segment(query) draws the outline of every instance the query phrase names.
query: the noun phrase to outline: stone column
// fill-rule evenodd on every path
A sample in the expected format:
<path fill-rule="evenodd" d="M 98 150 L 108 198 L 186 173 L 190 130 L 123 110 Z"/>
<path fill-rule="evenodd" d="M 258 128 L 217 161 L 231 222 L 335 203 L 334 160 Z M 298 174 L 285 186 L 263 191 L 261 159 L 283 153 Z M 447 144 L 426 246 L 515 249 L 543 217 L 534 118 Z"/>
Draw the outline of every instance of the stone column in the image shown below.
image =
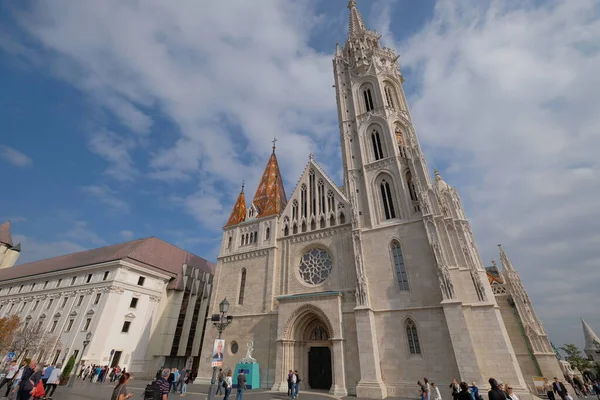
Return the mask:
<path fill-rule="evenodd" d="M 346 397 L 348 394 L 346 386 L 345 377 L 344 343 L 343 339 L 333 339 L 331 348 L 332 354 L 332 369 L 333 383 L 329 393 L 338 397 Z"/>
<path fill-rule="evenodd" d="M 287 370 L 286 368 L 289 363 L 290 354 L 291 346 L 291 342 L 287 340 L 277 340 L 277 352 L 274 379 L 274 384 L 271 390 L 274 391 L 287 393 Z"/>
<path fill-rule="evenodd" d="M 387 398 L 387 388 L 382 379 L 381 373 L 380 360 L 375 321 L 375 317 L 372 309 L 364 307 L 356 307 L 355 311 L 360 367 L 361 378 L 356 389 L 356 394 L 359 398 L 382 399 Z"/>

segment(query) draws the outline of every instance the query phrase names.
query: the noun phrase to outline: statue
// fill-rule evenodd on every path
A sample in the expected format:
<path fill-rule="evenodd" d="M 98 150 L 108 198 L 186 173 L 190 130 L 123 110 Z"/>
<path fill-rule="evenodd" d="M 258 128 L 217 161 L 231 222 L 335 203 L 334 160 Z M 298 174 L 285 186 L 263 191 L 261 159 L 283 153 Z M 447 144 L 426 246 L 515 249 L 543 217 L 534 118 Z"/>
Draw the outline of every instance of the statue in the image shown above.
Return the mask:
<path fill-rule="evenodd" d="M 240 360 L 240 363 L 245 364 L 253 364 L 257 363 L 257 360 L 252 357 L 252 353 L 254 349 L 254 346 L 253 341 L 251 341 L 247 343 L 247 352 L 245 357 Z"/>
<path fill-rule="evenodd" d="M 558 360 L 562 360 L 562 356 L 561 356 L 558 348 L 552 343 L 551 344 L 551 345 L 555 353 L 556 357 Z"/>

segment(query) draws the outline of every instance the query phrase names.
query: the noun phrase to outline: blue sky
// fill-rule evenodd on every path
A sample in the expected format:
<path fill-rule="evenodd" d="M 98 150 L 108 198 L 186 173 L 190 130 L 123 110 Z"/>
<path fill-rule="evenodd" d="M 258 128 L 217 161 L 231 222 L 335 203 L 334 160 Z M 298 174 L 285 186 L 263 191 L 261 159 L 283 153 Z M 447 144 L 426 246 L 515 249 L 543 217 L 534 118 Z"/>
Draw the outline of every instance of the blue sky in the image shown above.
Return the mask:
<path fill-rule="evenodd" d="M 272 137 L 278 136 L 278 155 L 288 193 L 292 190 L 310 154 L 341 184 L 339 144 L 331 62 L 336 42 L 343 43 L 347 27 L 347 0 L 228 2 L 181 1 L 175 10 L 155 0 L 141 4 L 109 0 L 102 2 L 58 0 L 51 5 L 32 0 L 0 4 L 0 166 L 4 179 L 0 207 L 0 220 L 12 220 L 14 237 L 23 242 L 22 262 L 153 235 L 215 261 L 221 232 L 243 179 L 251 196 L 269 155 Z M 485 261 L 496 257 L 496 244 L 501 242 L 520 273 L 539 313 L 555 343 L 581 342 L 580 314 L 600 332 L 600 318 L 596 314 L 600 259 L 599 209 L 594 199 L 600 194 L 600 171 L 595 150 L 600 145 L 598 105 L 600 59 L 597 43 L 600 38 L 599 7 L 593 0 L 534 2 L 359 0 L 359 7 L 368 25 L 383 34 L 383 43 L 399 52 L 414 121 L 430 167 L 440 169 L 448 182 L 459 188 Z"/>

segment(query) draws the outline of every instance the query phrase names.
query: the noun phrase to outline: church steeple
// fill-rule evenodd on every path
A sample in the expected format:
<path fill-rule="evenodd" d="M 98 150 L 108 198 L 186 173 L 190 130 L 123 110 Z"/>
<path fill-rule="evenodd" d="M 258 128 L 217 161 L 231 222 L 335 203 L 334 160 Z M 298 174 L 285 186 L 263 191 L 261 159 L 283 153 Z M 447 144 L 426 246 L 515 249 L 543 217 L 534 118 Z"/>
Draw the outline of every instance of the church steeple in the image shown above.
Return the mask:
<path fill-rule="evenodd" d="M 500 255 L 500 259 L 502 266 L 503 270 L 507 272 L 512 272 L 516 273 L 516 271 L 512 265 L 503 249 L 501 244 L 498 244 L 499 251 Z"/>
<path fill-rule="evenodd" d="M 287 199 L 284 186 L 275 152 L 275 147 L 276 139 L 273 139 L 273 151 L 266 166 L 252 203 L 258 210 L 257 218 L 280 214 L 284 209 L 287 203 Z"/>
<path fill-rule="evenodd" d="M 590 326 L 581 318 L 585 341 L 585 346 L 584 351 L 588 356 L 592 358 L 596 361 L 600 360 L 600 339 L 594 332 Z"/>
<path fill-rule="evenodd" d="M 349 0 L 348 9 L 350 10 L 349 21 L 349 25 L 348 36 L 351 37 L 359 34 L 366 31 L 366 27 L 364 23 L 361 15 L 356 6 L 356 0 Z"/>
<path fill-rule="evenodd" d="M 246 203 L 244 191 L 244 183 L 242 183 L 242 187 L 235 204 L 233 208 L 229 219 L 225 227 L 230 227 L 228 226 L 236 225 L 244 221 L 246 217 Z"/>

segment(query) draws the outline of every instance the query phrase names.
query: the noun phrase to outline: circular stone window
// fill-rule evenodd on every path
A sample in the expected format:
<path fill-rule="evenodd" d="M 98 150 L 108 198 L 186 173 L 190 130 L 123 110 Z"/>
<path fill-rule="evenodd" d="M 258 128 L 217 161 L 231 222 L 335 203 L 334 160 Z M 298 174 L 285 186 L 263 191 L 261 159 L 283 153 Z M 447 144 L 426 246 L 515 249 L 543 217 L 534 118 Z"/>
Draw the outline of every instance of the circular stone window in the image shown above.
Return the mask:
<path fill-rule="evenodd" d="M 329 253 L 323 249 L 315 248 L 305 253 L 300 260 L 299 271 L 300 275 L 306 283 L 313 285 L 318 285 L 324 282 L 330 275 L 332 268 L 332 259 Z"/>
<path fill-rule="evenodd" d="M 230 347 L 230 351 L 233 355 L 237 353 L 239 349 L 239 346 L 237 342 L 236 341 L 232 341 Z"/>

